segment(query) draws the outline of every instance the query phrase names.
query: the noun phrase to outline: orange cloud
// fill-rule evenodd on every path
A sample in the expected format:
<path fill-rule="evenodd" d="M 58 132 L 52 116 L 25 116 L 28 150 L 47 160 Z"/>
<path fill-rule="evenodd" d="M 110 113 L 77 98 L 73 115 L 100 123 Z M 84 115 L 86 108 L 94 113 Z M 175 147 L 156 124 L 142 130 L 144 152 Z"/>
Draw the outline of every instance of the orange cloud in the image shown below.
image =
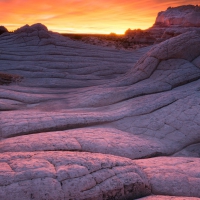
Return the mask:
<path fill-rule="evenodd" d="M 102 0 L 98 1 L 90 0 L 40 0 L 0 0 L 0 24 L 6 26 L 9 30 L 13 30 L 25 24 L 43 23 L 51 30 L 61 32 L 71 32 L 94 33 L 111 33 L 109 32 L 124 33 L 129 28 L 133 29 L 138 28 L 144 29 L 149 27 L 154 23 L 157 13 L 162 10 L 166 10 L 167 7 L 172 6 L 187 5 L 189 0 L 162 0 L 162 4 L 159 0 L 142 0 L 138 1 L 130 0 Z M 190 0 L 190 4 L 198 4 L 200 0 Z"/>

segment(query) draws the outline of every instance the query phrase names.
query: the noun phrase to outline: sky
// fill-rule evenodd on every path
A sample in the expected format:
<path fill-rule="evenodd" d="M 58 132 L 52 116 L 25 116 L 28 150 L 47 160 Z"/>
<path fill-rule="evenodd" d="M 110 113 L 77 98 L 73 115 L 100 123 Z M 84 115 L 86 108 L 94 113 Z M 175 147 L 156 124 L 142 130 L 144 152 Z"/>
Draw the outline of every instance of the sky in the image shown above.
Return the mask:
<path fill-rule="evenodd" d="M 128 28 L 135 29 L 145 29 L 151 27 L 155 21 L 158 12 L 166 10 L 170 6 L 172 7 L 191 4 L 196 5 L 200 4 L 200 0 L 0 0 L 0 24 L 6 27 L 10 32 L 26 24 L 31 25 L 35 23 L 41 23 L 46 25 L 48 29 L 56 32 L 65 33 L 112 33 L 123 34 Z"/>

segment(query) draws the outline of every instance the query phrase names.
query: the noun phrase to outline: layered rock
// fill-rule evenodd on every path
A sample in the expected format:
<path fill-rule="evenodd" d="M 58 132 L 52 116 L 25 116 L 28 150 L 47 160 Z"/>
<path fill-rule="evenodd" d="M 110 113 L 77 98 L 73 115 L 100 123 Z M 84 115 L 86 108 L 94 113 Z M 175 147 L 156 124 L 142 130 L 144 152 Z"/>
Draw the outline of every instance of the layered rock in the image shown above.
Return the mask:
<path fill-rule="evenodd" d="M 150 194 L 150 186 L 144 174 L 131 160 L 123 158 L 106 155 L 86 153 L 66 152 L 39 152 L 35 153 L 14 153 L 2 154 L 0 155 L 1 167 L 0 178 L 1 176 L 0 189 L 0 198 L 5 200 L 16 199 L 20 199 L 24 200 L 31 199 L 50 199 L 54 200 L 69 199 L 119 199 L 132 197 L 135 198 Z"/>
<path fill-rule="evenodd" d="M 150 196 L 146 197 L 140 199 L 142 200 L 199 200 L 200 198 L 192 197 L 184 197 L 170 196 L 156 195 L 151 195 L 153 196 Z"/>
<path fill-rule="evenodd" d="M 154 25 L 150 28 L 146 30 L 132 30 L 130 29 L 125 32 L 125 37 L 129 42 L 133 44 L 138 43 L 142 43 L 149 44 L 158 43 L 168 39 L 190 31 L 200 31 L 200 8 L 197 4 L 197 6 L 190 5 L 186 5 L 184 6 L 174 7 L 170 7 L 165 11 L 159 12 Z"/>
<path fill-rule="evenodd" d="M 143 169 L 147 176 L 149 180 L 152 187 L 152 193 L 157 194 L 173 196 L 193 196 L 200 197 L 200 193 L 196 188 L 199 183 L 199 173 L 197 169 L 199 164 L 200 160 L 199 158 L 180 158 L 182 157 L 173 158 L 159 157 L 161 158 L 156 158 L 140 160 L 136 161 L 136 164 L 140 166 L 142 170 Z"/>
<path fill-rule="evenodd" d="M 12 33 L 0 35 L 1 46 L 0 65 L 1 73 L 23 77 L 22 81 L 0 85 L 0 199 L 11 200 L 43 199 L 48 200 L 80 200 L 135 199 L 150 195 L 146 199 L 200 199 L 199 186 L 199 176 L 200 162 L 197 149 L 195 156 L 191 154 L 190 144 L 198 146 L 200 139 L 200 97 L 199 93 L 200 75 L 200 34 L 194 31 L 185 33 L 156 45 L 136 50 L 132 52 L 94 46 L 71 40 L 58 34 L 50 32 L 41 24 L 30 26 L 25 26 Z M 187 157 L 182 152 L 188 152 Z"/>
<path fill-rule="evenodd" d="M 21 81 L 22 77 L 21 76 L 12 74 L 0 73 L 0 85 L 7 84 L 9 84 L 13 82 L 17 82 Z"/>
<path fill-rule="evenodd" d="M 171 26 L 186 27 L 200 27 L 200 6 L 196 5 L 197 6 L 190 5 L 186 5 L 188 6 L 181 6 L 173 8 L 174 7 L 170 7 L 165 11 L 159 12 L 157 17 L 156 19 L 155 26 L 167 27 Z"/>

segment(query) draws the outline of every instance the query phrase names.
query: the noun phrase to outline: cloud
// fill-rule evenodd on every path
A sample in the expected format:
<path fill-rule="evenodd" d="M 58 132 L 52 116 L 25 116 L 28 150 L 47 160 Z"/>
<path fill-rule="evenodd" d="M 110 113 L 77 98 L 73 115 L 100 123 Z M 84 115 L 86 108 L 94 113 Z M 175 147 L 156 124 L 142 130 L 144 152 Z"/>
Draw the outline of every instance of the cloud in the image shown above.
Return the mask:
<path fill-rule="evenodd" d="M 6 2 L 7 3 L 13 1 L 11 0 L 0 0 L 0 2 Z"/>
<path fill-rule="evenodd" d="M 31 24 L 38 22 L 45 23 L 50 29 L 59 31 L 90 32 L 102 32 L 109 33 L 111 32 L 124 33 L 127 28 L 140 28 L 144 29 L 149 27 L 153 24 L 158 12 L 166 9 L 167 7 L 188 4 L 188 0 L 142 0 L 138 1 L 130 0 L 102 0 L 98 1 L 90 0 L 60 0 L 58 1 L 52 0 L 0 0 L 0 24 L 14 24 L 18 25 Z M 189 4 L 198 4 L 199 0 L 190 0 Z M 17 27 L 13 25 L 13 29 Z"/>

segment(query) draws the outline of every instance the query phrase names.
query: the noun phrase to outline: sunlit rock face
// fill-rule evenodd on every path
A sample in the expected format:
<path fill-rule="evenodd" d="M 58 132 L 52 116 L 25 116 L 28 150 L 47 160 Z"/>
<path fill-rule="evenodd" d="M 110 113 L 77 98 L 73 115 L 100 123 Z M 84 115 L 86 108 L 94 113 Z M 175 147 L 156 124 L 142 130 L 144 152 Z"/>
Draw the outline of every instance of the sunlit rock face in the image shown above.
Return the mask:
<path fill-rule="evenodd" d="M 159 12 L 153 26 L 146 30 L 132 30 L 130 29 L 125 32 L 125 38 L 131 43 L 143 43 L 150 44 L 159 43 L 168 39 L 179 35 L 190 31 L 199 31 L 200 33 L 200 6 L 186 5 L 184 6 L 174 7 L 170 7 L 165 11 Z"/>
<path fill-rule="evenodd" d="M 25 26 L 12 33 L 4 34 L 0 36 L 0 92 L 0 200 L 26 200 L 30 199 L 45 200 L 80 200 L 139 199 L 144 197 L 148 200 L 161 199 L 200 199 L 199 185 L 200 163 L 198 146 L 200 142 L 200 33 L 195 31 L 187 32 L 156 45 L 132 51 L 115 50 L 110 48 L 96 46 L 74 41 L 55 33 L 49 32 L 41 23 L 31 26 Z"/>
<path fill-rule="evenodd" d="M 156 19 L 155 25 L 162 26 L 170 26 L 189 27 L 200 27 L 200 6 L 187 5 L 185 6 L 181 6 L 173 8 L 174 7 L 170 7 L 165 11 L 163 11 L 159 13 Z"/>

